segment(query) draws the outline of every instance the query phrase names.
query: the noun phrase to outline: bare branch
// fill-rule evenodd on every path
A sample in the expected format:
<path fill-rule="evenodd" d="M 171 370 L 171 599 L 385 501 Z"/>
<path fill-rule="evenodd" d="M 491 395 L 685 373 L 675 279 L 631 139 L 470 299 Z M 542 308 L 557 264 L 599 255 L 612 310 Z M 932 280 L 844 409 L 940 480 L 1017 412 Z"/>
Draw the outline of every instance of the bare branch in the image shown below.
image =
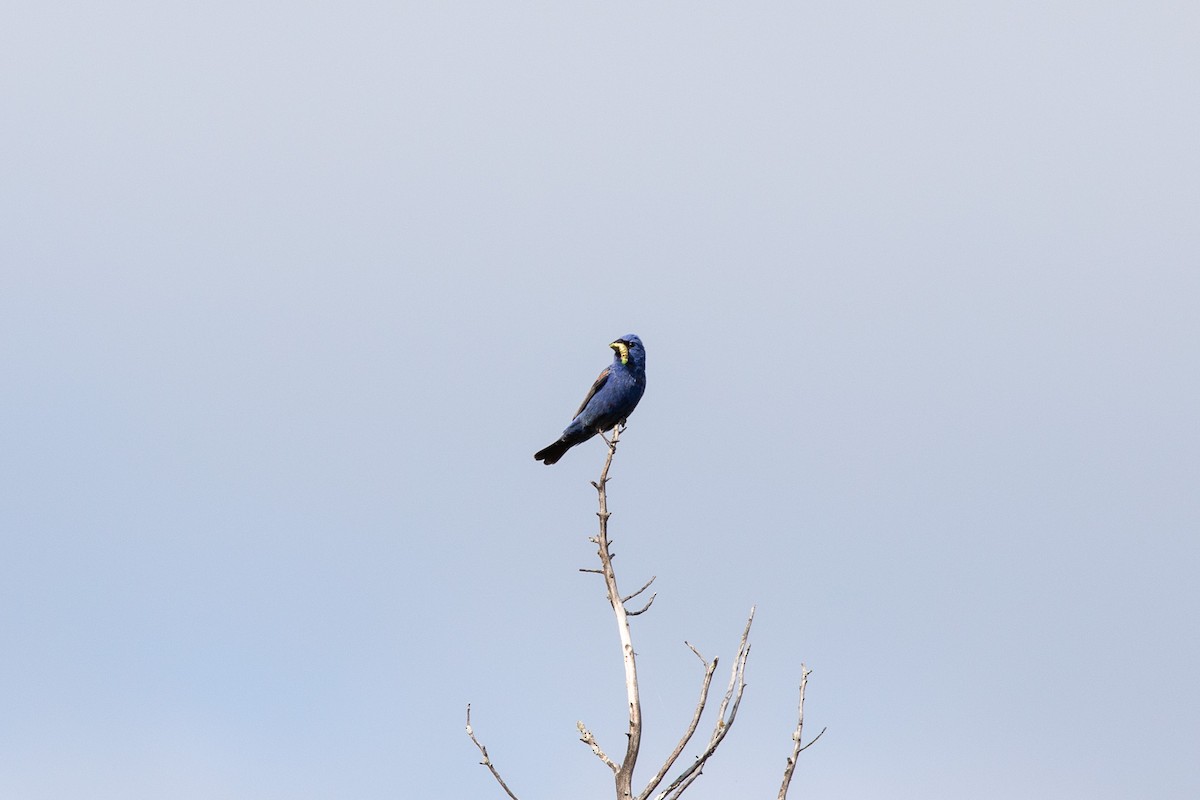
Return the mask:
<path fill-rule="evenodd" d="M 651 595 L 649 600 L 641 609 L 634 611 L 627 611 L 627 616 L 636 616 L 641 614 L 650 609 L 657 595 L 656 593 Z"/>
<path fill-rule="evenodd" d="M 642 587 L 633 593 L 622 597 L 621 602 L 627 602 L 642 593 L 656 580 L 656 576 L 652 576 Z"/>
<path fill-rule="evenodd" d="M 731 672 L 730 682 L 719 708 L 713 732 L 705 749 L 687 769 L 677 777 L 667 789 L 657 795 L 657 800 L 668 798 L 675 800 L 688 788 L 701 772 L 708 759 L 713 755 L 731 728 L 736 718 L 745 687 L 745 670 L 750 650 L 749 635 L 755 611 L 752 606 L 739 646 Z"/>
<path fill-rule="evenodd" d="M 695 780 L 702 774 L 702 766 L 686 777 L 670 795 L 670 800 L 675 800 L 681 796 L 686 789 L 690 787 Z"/>
<path fill-rule="evenodd" d="M 693 714 L 680 740 L 654 776 L 636 797 L 632 791 L 633 774 L 639 757 L 642 729 L 640 698 L 635 652 L 631 638 L 629 618 L 648 612 L 658 595 L 653 592 L 642 608 L 631 611 L 625 604 L 645 592 L 657 578 L 653 576 L 635 592 L 624 596 L 620 594 L 613 564 L 615 559 L 607 525 L 612 516 L 607 507 L 609 473 L 620 437 L 625 428 L 624 422 L 612 430 L 611 440 L 600 433 L 609 448 L 598 481 L 591 482 L 598 494 L 598 534 L 586 538 L 596 546 L 601 568 L 580 568 L 578 572 L 602 575 L 605 582 L 606 595 L 614 614 L 622 649 L 629 720 L 626 752 L 619 763 L 605 753 L 590 730 L 581 721 L 577 722 L 580 739 L 614 774 L 617 800 L 674 800 L 678 800 L 699 777 L 734 725 L 747 684 L 745 675 L 751 647 L 749 637 L 756 609 L 751 607 L 730 671 L 729 683 L 718 707 L 712 733 L 698 756 L 663 791 L 657 791 L 694 737 L 704 713 L 718 662 L 716 657 L 710 662 L 689 642 L 684 642 L 704 666 L 704 676 Z M 793 749 L 786 763 L 778 800 L 785 800 L 800 754 L 823 736 L 825 729 L 805 745 L 802 741 L 805 692 L 810 671 L 801 663 L 797 727 L 792 735 Z M 468 703 L 466 717 L 466 732 L 481 754 L 481 765 L 486 766 L 510 800 L 518 800 L 497 771 L 486 750 L 473 733 Z"/>
<path fill-rule="evenodd" d="M 607 524 L 611 515 L 608 511 L 606 489 L 609 480 L 608 475 L 623 426 L 618 426 L 613 431 L 611 440 L 605 439 L 608 446 L 608 453 L 599 480 L 592 483 L 598 493 L 599 510 L 597 514 L 599 521 L 598 535 L 592 539 L 598 546 L 598 553 L 606 585 L 607 597 L 614 613 L 622 648 L 628 704 L 629 722 L 626 753 L 615 775 L 616 792 L 617 800 L 632 800 L 632 777 L 639 753 L 642 729 L 641 710 L 635 658 L 627 612 L 619 590 L 612 563 L 614 556 L 610 551 Z"/>
<path fill-rule="evenodd" d="M 596 741 L 592 733 L 586 727 L 582 721 L 577 721 L 577 727 L 581 735 L 580 741 L 588 745 L 596 756 L 597 755 L 615 774 L 619 769 L 618 765 L 614 762 L 605 754 Z"/>
<path fill-rule="evenodd" d="M 468 704 L 466 714 L 466 731 L 471 740 L 479 750 L 482 756 L 480 764 L 487 767 L 495 779 L 511 800 L 520 800 L 509 788 L 498 772 L 490 759 L 486 749 L 479 741 L 474 734 L 470 718 L 470 704 Z"/>
<path fill-rule="evenodd" d="M 697 728 L 705 707 L 710 686 L 717 664 L 716 660 L 710 663 L 706 662 L 696 649 L 689 644 L 689 648 L 700 658 L 706 667 L 699 698 L 689 725 L 675 749 L 668 757 L 658 772 L 639 795 L 637 800 L 646 800 L 661 782 L 688 744 Z"/>
<path fill-rule="evenodd" d="M 798 752 L 803 752 L 818 741 L 827 729 L 827 727 L 823 727 L 822 731 L 817 734 L 809 743 L 801 747 Z"/>
<path fill-rule="evenodd" d="M 801 663 L 801 678 L 799 686 L 798 720 L 796 728 L 792 735 L 793 749 L 787 760 L 781 786 L 776 800 L 785 800 L 796 765 L 798 756 L 802 749 L 802 736 L 805 694 L 808 676 L 812 673 Z"/>

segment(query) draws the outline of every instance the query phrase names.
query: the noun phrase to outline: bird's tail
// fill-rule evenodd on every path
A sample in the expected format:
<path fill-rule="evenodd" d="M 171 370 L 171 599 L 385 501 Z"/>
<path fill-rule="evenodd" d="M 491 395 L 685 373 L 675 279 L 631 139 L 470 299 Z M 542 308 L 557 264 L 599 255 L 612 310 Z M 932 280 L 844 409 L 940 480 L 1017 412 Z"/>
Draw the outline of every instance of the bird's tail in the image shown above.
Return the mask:
<path fill-rule="evenodd" d="M 538 451 L 534 456 L 535 460 L 544 462 L 545 465 L 551 465 L 556 463 L 575 443 L 561 439 Z"/>

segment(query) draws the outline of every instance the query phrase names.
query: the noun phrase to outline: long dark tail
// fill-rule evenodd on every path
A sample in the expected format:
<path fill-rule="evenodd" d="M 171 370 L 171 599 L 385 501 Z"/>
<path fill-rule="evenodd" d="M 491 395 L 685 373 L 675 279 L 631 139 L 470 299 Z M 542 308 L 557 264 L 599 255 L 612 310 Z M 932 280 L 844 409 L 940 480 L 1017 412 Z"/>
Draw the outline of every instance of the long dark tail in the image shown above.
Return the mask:
<path fill-rule="evenodd" d="M 565 439 L 561 439 L 538 451 L 534 456 L 535 460 L 544 462 L 545 465 L 551 465 L 556 463 L 576 442 L 568 441 Z"/>

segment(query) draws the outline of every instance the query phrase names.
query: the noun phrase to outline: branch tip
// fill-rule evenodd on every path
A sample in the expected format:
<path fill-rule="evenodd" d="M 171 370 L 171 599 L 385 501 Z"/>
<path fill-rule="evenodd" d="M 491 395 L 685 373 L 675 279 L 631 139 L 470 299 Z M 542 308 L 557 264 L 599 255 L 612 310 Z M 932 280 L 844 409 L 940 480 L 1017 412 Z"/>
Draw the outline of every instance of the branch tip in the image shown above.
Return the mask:
<path fill-rule="evenodd" d="M 656 593 L 653 593 L 647 603 L 640 609 L 636 611 L 630 611 L 626 610 L 627 616 L 637 616 L 646 612 L 652 605 L 657 595 Z"/>
<path fill-rule="evenodd" d="M 473 744 L 477 747 L 481 754 L 482 759 L 479 763 L 488 768 L 495 779 L 511 800 L 519 800 L 507 785 L 502 778 L 492 762 L 487 752 L 486 748 L 476 737 L 470 722 L 470 703 L 467 707 L 466 731 Z"/>

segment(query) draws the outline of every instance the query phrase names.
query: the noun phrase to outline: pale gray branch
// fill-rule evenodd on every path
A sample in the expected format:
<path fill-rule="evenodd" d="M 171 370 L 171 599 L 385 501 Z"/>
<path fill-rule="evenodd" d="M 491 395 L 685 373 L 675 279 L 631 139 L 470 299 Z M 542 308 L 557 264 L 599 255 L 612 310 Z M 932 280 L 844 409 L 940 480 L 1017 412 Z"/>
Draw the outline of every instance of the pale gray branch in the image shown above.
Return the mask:
<path fill-rule="evenodd" d="M 606 584 L 607 596 L 614 613 L 621 645 L 625 672 L 629 718 L 626 753 L 615 774 L 616 793 L 618 800 L 632 800 L 632 777 L 639 753 L 642 730 L 641 709 L 636 667 L 636 659 L 630 633 L 629 614 L 624 605 L 613 567 L 614 554 L 610 552 L 607 524 L 611 515 L 608 511 L 606 488 L 609 481 L 608 475 L 623 426 L 619 426 L 613 430 L 612 439 L 605 440 L 608 444 L 608 453 L 599 480 L 592 483 L 598 493 L 599 510 L 597 514 L 599 521 L 598 535 L 592 539 L 598 546 L 598 554 Z"/>
<path fill-rule="evenodd" d="M 798 756 L 802 749 L 802 738 L 804 711 L 804 703 L 807 680 L 810 672 L 802 662 L 801 667 L 801 678 L 799 686 L 798 719 L 796 728 L 792 735 L 793 749 L 786 762 L 785 769 L 777 800 L 785 800 L 797 762 Z"/>
<path fill-rule="evenodd" d="M 650 597 L 648 602 L 640 609 L 635 611 L 627 611 L 628 616 L 637 616 L 646 612 L 652 605 L 657 595 L 654 593 Z"/>
<path fill-rule="evenodd" d="M 609 758 L 599 746 L 590 730 L 588 730 L 582 721 L 577 721 L 577 727 L 581 735 L 580 741 L 588 745 L 595 755 L 603 761 L 614 773 L 619 770 L 619 766 Z"/>
<path fill-rule="evenodd" d="M 808 676 L 812 672 L 801 663 L 801 679 L 799 687 L 798 716 L 797 726 L 792 735 L 793 743 L 793 750 L 786 763 L 784 775 L 777 800 L 785 800 L 788 790 L 798 759 L 798 755 L 821 738 L 826 729 L 825 728 L 813 739 L 807 744 L 801 745 L 803 731 L 805 695 Z"/>
<path fill-rule="evenodd" d="M 637 800 L 646 800 L 658 786 L 686 747 L 695 733 L 706 705 L 710 685 L 717 666 L 717 660 L 710 663 L 706 662 L 696 649 L 689 644 L 685 642 L 688 646 L 701 660 L 705 665 L 705 672 L 699 697 L 690 724 L 675 749 L 668 757 L 664 764 L 639 795 Z"/>
<path fill-rule="evenodd" d="M 631 594 L 621 598 L 622 602 L 627 602 L 642 593 L 656 580 L 656 576 L 652 576 L 640 589 Z"/>
<path fill-rule="evenodd" d="M 736 718 L 745 687 L 745 669 L 750 650 L 749 635 L 755 611 L 752 606 L 739 646 L 731 672 L 730 682 L 719 708 L 713 732 L 705 749 L 687 769 L 677 777 L 667 789 L 657 795 L 657 800 L 668 798 L 675 800 L 692 784 L 708 760 L 715 752 L 731 728 Z"/>
<path fill-rule="evenodd" d="M 495 779 L 511 800 L 520 800 L 509 788 L 496 769 L 489 756 L 486 749 L 479 741 L 474 734 L 470 718 L 470 704 L 468 704 L 466 714 L 466 731 L 471 740 L 480 751 L 482 758 L 480 764 L 487 767 Z"/>
<path fill-rule="evenodd" d="M 686 789 L 690 787 L 695 780 L 697 780 L 702 773 L 702 764 L 701 766 L 685 778 L 669 796 L 668 800 L 677 800 L 683 793 Z"/>
<path fill-rule="evenodd" d="M 632 778 L 638 760 L 643 726 L 635 653 L 631 637 L 629 618 L 645 613 L 658 596 L 654 592 L 639 610 L 629 610 L 625 604 L 644 593 L 656 579 L 654 575 L 634 593 L 620 595 L 613 565 L 614 555 L 607 525 L 612 516 L 607 507 L 607 488 L 610 470 L 621 434 L 625 427 L 623 422 L 612 431 L 611 439 L 601 434 L 609 449 L 598 481 L 591 482 L 598 494 L 598 533 L 587 539 L 597 547 L 601 568 L 580 568 L 579 572 L 597 574 L 604 577 L 606 594 L 617 624 L 624 666 L 629 720 L 626 751 L 620 763 L 608 756 L 582 721 L 577 722 L 580 739 L 614 774 L 617 800 L 648 800 L 656 792 L 694 737 L 705 711 L 718 660 L 709 661 L 689 642 L 684 642 L 704 667 L 704 676 L 692 717 L 678 743 L 639 795 L 632 794 Z M 666 788 L 655 795 L 653 800 L 677 800 L 698 778 L 733 726 L 746 688 L 745 674 L 751 647 L 749 637 L 756 609 L 752 606 L 736 652 L 727 688 L 720 702 L 712 732 L 702 751 Z M 784 800 L 796 767 L 798 755 L 822 737 L 824 729 L 810 742 L 802 744 L 805 691 L 809 672 L 802 663 L 797 726 L 793 734 L 793 750 L 787 761 L 778 800 Z M 510 800 L 519 800 L 499 774 L 483 744 L 476 738 L 471 723 L 471 708 L 468 703 L 466 715 L 466 732 L 482 756 L 481 765 L 486 766 Z"/>
<path fill-rule="evenodd" d="M 697 657 L 703 665 L 707 666 L 708 662 L 698 651 L 691 643 L 685 640 L 685 644 Z M 716 663 L 716 659 L 714 659 L 714 664 Z"/>
<path fill-rule="evenodd" d="M 816 743 L 822 736 L 827 729 L 827 727 L 823 727 L 822 731 L 817 734 L 809 743 L 804 745 L 800 748 L 798 752 L 803 752 Z"/>

